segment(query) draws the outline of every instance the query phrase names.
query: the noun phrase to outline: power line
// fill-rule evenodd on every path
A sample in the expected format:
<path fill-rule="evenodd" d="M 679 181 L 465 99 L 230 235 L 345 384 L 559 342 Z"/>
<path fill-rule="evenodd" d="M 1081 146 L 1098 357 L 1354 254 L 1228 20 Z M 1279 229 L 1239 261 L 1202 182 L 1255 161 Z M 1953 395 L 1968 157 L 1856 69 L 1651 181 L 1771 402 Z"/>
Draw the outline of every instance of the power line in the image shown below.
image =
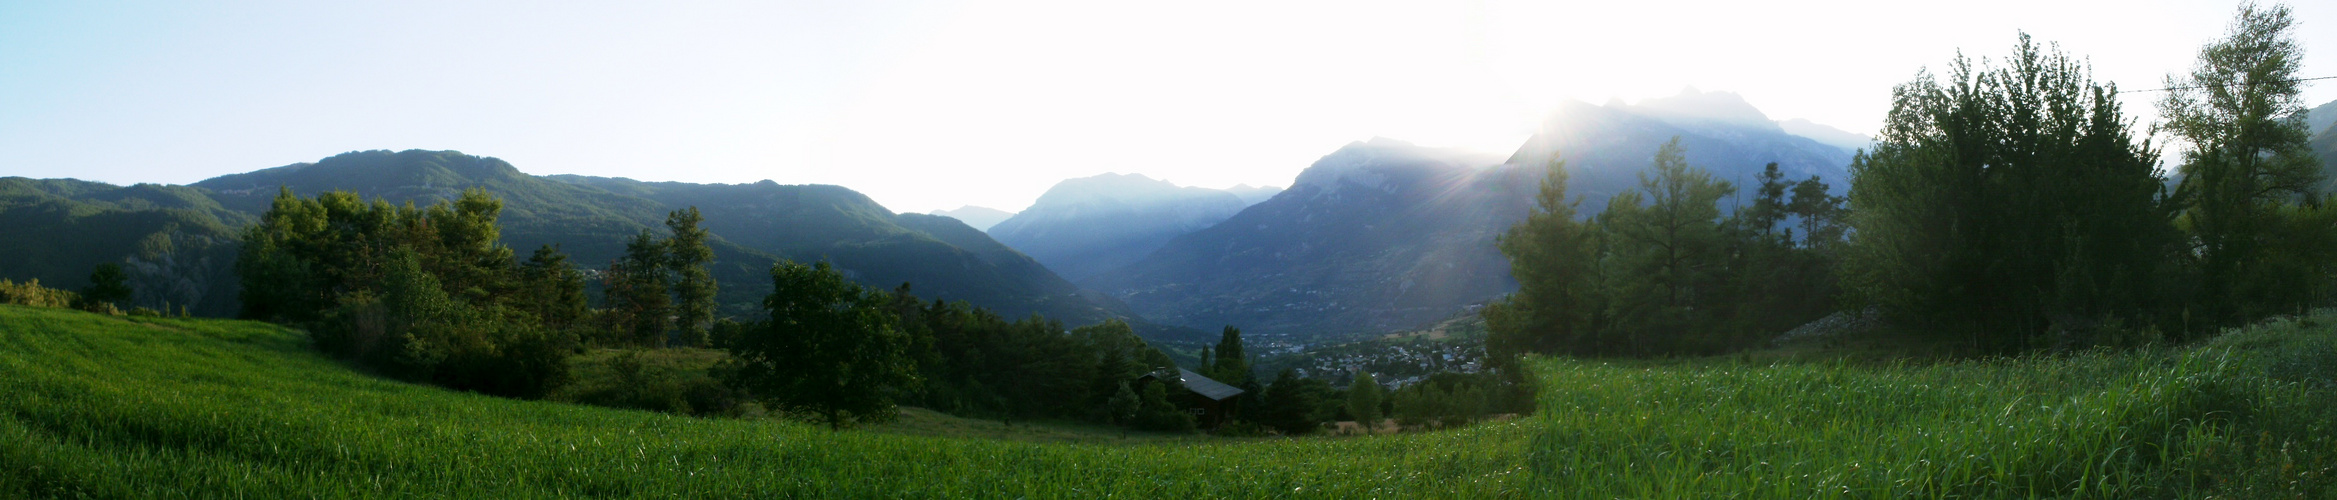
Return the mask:
<path fill-rule="evenodd" d="M 2120 91 L 2119 94 L 2181 90 L 2191 90 L 2212 87 L 2205 85 L 2198 86 L 2189 86 L 2152 89 L 2132 90 Z M 2288 83 L 2320 80 L 2337 79 L 2337 76 L 2326 76 L 2322 77 L 2304 78 L 2287 80 L 2283 80 L 2264 83 Z"/>

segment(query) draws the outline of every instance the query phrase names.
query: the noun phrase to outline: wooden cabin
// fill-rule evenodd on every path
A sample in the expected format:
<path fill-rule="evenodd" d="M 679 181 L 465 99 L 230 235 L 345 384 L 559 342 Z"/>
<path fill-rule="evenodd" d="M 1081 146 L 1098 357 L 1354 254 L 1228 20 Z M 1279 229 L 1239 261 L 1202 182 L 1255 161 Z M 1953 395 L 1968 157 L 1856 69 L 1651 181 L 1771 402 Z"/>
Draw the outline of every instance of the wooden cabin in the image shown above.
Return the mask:
<path fill-rule="evenodd" d="M 1238 411 L 1238 398 L 1245 390 L 1219 382 L 1183 368 L 1174 368 L 1174 373 L 1178 381 L 1188 392 L 1184 396 L 1172 395 L 1171 397 L 1184 401 L 1187 408 L 1194 412 L 1196 423 L 1203 428 L 1213 428 L 1221 424 Z M 1169 369 L 1164 368 L 1139 378 L 1140 383 L 1149 382 L 1163 378 L 1171 373 Z"/>

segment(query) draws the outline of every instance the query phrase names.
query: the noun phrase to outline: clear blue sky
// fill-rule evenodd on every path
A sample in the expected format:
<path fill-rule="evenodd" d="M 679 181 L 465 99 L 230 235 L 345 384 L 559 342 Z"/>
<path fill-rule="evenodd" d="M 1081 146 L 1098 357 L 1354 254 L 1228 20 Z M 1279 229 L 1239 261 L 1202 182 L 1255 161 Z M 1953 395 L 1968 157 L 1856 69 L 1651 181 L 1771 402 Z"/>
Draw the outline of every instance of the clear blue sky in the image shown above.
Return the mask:
<path fill-rule="evenodd" d="M 2155 88 L 2166 72 L 2187 70 L 2198 46 L 2221 34 L 2237 3 L 2224 0 L 1872 2 L 1518 2 L 1489 0 L 1422 2 L 436 2 L 0 2 L 0 174 L 176 184 L 366 149 L 452 149 L 509 160 L 531 174 L 573 173 L 655 180 L 840 184 L 869 194 L 896 211 L 922 211 L 973 204 L 1018 211 L 1057 179 L 1132 171 L 1189 185 L 1285 184 L 1310 161 L 1349 141 L 1383 137 L 1506 153 L 1559 101 L 1667 96 L 1686 86 L 1737 92 L 1775 118 L 1805 118 L 1855 131 L 1871 131 L 1887 109 L 1889 87 L 1956 54 L 2003 55 L 2020 29 L 2091 60 L 2099 77 L 2129 88 Z M 2337 1 L 2296 2 L 2308 76 L 2337 75 Z M 2310 102 L 2337 100 L 2337 80 L 2307 87 Z M 2128 96 L 2128 110 L 2147 115 L 2154 96 Z"/>

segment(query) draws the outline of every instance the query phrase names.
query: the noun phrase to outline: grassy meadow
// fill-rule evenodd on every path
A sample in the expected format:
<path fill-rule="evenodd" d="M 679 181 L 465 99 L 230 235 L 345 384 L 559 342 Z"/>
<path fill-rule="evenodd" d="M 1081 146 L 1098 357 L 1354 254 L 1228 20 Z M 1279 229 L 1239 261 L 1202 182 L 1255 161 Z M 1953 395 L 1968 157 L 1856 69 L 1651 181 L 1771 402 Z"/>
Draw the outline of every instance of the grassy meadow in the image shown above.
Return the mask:
<path fill-rule="evenodd" d="M 1381 436 L 1286 439 L 1106 438 L 1072 431 L 979 432 L 988 423 L 915 413 L 893 426 L 833 433 L 815 426 L 765 419 L 710 419 L 478 396 L 375 378 L 310 352 L 301 333 L 255 322 L 103 316 L 65 310 L 0 306 L 0 497 L 477 497 L 646 496 L 1031 497 L 1614 498 L 1681 497 L 1795 498 L 2150 497 L 2325 498 L 2337 493 L 2332 422 L 2337 422 L 2337 312 L 2242 328 L 2198 347 L 1896 366 L 1826 361 L 1747 362 L 1722 359 L 1639 363 L 1548 360 L 1539 363 L 1541 412 L 1533 417 L 1446 431 Z"/>

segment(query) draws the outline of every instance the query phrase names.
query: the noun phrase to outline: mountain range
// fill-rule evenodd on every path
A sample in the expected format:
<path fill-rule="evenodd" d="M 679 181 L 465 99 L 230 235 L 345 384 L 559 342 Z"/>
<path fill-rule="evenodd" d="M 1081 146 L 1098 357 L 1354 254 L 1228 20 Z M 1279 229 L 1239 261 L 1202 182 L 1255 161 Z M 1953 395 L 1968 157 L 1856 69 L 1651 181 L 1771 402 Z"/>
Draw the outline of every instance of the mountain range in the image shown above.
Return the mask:
<path fill-rule="evenodd" d="M 1031 256 L 1060 275 L 1076 282 L 1135 262 L 1173 238 L 1215 225 L 1250 206 L 1240 195 L 1224 190 L 1181 186 L 1138 174 L 1107 174 L 1061 181 L 1044 193 L 1031 206 L 987 230 L 992 237 Z M 1244 192 L 1255 195 L 1262 191 L 1251 187 Z"/>
<path fill-rule="evenodd" d="M 936 210 L 929 213 L 934 215 L 954 218 L 977 230 L 986 231 L 997 224 L 1016 214 L 1011 212 L 985 207 L 966 205 L 957 209 L 947 210 Z"/>
<path fill-rule="evenodd" d="M 620 178 L 526 174 L 502 160 L 447 151 L 365 151 L 174 186 L 120 186 L 69 180 L 0 178 L 0 276 L 77 288 L 98 262 L 130 263 L 144 304 L 181 304 L 209 314 L 232 314 L 234 229 L 255 220 L 282 187 L 303 195 L 343 189 L 395 202 L 434 203 L 478 186 L 504 199 L 504 242 L 523 253 L 543 244 L 558 244 L 586 268 L 597 268 L 618 257 L 627 238 L 642 230 L 661 231 L 666 212 L 696 205 L 712 234 L 725 314 L 750 316 L 769 283 L 763 273 L 776 259 L 829 260 L 865 285 L 889 288 L 908 281 L 920 297 L 968 301 L 1012 317 L 1035 313 L 1075 324 L 1128 317 L 1155 340 L 1192 340 L 1227 324 L 1266 334 L 1336 335 L 1409 329 L 1457 315 L 1515 289 L 1493 241 L 1526 214 L 1546 163 L 1564 160 L 1584 215 L 1597 213 L 1614 194 L 1635 188 L 1657 146 L 1678 136 L 1690 162 L 1742 187 L 1773 161 L 1795 180 L 1815 175 L 1845 192 L 1850 146 L 1865 137 L 1801 121 L 1774 121 L 1733 93 L 1691 91 L 1633 104 L 1564 103 L 1527 142 L 1505 157 L 1374 139 L 1350 144 L 1314 162 L 1285 188 L 1239 186 L 1222 190 L 1180 186 L 1134 173 L 1064 180 L 1019 214 L 971 207 L 934 214 L 896 214 L 857 192 L 839 186 L 646 182 Z M 2337 147 L 2325 124 L 2315 147 Z"/>
<path fill-rule="evenodd" d="M 1658 146 L 1678 136 L 1690 163 L 1743 187 L 1771 161 L 1795 180 L 1817 175 L 1839 193 L 1845 191 L 1850 151 L 1791 133 L 1732 93 L 1692 91 L 1634 105 L 1567 103 L 1508 159 L 1423 147 L 1385 138 L 1353 143 L 1315 162 L 1285 191 L 1214 226 L 1180 236 L 1127 267 L 1079 280 L 1083 284 L 1124 301 L 1153 321 L 1199 328 L 1232 325 L 1267 334 L 1334 335 L 1383 332 L 1417 327 L 1460 314 L 1515 289 L 1494 241 L 1527 213 L 1547 161 L 1566 161 L 1571 194 L 1580 198 L 1583 214 L 1596 214 L 1614 194 L 1634 189 Z"/>
<path fill-rule="evenodd" d="M 224 208 L 200 188 L 146 184 L 122 186 L 68 179 L 39 179 L 0 177 L 0 277 L 16 281 L 37 280 L 51 288 L 76 289 L 86 285 L 92 269 L 103 263 L 121 264 L 134 291 L 132 305 L 222 317 L 236 313 L 237 280 L 233 273 L 240 227 L 254 221 L 253 215 Z"/>
<path fill-rule="evenodd" d="M 128 187 L 69 180 L 0 179 L 0 276 L 41 279 L 52 286 L 79 287 L 95 264 L 129 262 L 138 290 L 192 290 L 138 300 L 141 305 L 192 304 L 208 315 L 234 314 L 233 243 L 237 228 L 256 219 L 282 188 L 303 196 L 341 189 L 396 203 L 430 204 L 455 197 L 466 188 L 483 188 L 503 199 L 502 240 L 522 255 L 540 245 L 557 244 L 582 267 L 598 268 L 620 256 L 626 239 L 643 230 L 661 233 L 667 211 L 698 206 L 710 231 L 724 314 L 753 315 L 770 285 L 767 271 L 777 259 L 828 260 L 862 284 L 890 289 L 907 281 L 922 298 L 967 301 L 1014 318 L 1035 313 L 1076 325 L 1133 315 L 1118 301 L 1083 291 L 1025 256 L 952 218 L 920 214 L 894 214 L 861 194 L 842 187 L 814 185 L 649 183 L 618 178 L 526 175 L 502 160 L 450 151 L 355 151 L 315 161 L 217 177 L 185 186 L 140 185 Z M 155 276 L 140 276 L 139 268 L 153 268 Z"/>

